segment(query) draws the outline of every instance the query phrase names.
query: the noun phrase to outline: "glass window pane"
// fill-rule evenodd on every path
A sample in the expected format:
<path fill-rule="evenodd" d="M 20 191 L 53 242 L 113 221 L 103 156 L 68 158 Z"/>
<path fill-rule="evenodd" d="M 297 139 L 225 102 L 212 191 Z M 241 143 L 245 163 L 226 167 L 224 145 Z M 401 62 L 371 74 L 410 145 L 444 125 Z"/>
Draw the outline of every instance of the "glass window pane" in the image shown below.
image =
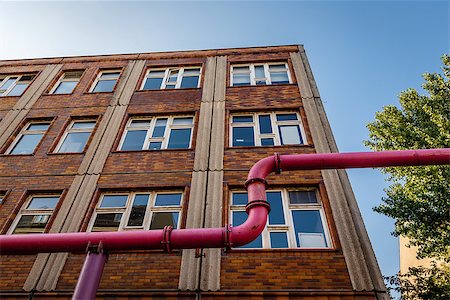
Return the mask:
<path fill-rule="evenodd" d="M 233 123 L 252 123 L 253 121 L 253 117 L 251 116 L 233 116 Z"/>
<path fill-rule="evenodd" d="M 147 132 L 146 130 L 134 130 L 132 131 L 128 131 L 126 135 L 125 139 L 122 145 L 121 150 L 142 150 Z"/>
<path fill-rule="evenodd" d="M 139 194 L 135 196 L 127 225 L 128 226 L 142 226 L 144 219 L 147 206 L 148 202 L 149 196 L 148 194 Z"/>
<path fill-rule="evenodd" d="M 69 71 L 71 72 L 66 72 L 64 75 L 64 80 L 67 80 L 78 81 L 82 75 L 84 71 Z"/>
<path fill-rule="evenodd" d="M 167 118 L 158 118 L 156 121 L 155 127 L 153 131 L 152 137 L 154 138 L 159 137 L 164 137 L 165 127 L 166 129 Z"/>
<path fill-rule="evenodd" d="M 298 247 L 326 247 L 326 241 L 324 237 L 324 231 L 319 210 L 293 210 L 292 213 L 294 225 L 295 234 L 297 242 Z"/>
<path fill-rule="evenodd" d="M 243 246 L 237 247 L 240 248 L 248 249 L 251 248 L 262 248 L 262 235 L 260 234 L 255 240 Z"/>
<path fill-rule="evenodd" d="M 232 196 L 232 205 L 247 205 L 248 201 L 248 194 L 243 192 L 241 193 L 233 193 Z"/>
<path fill-rule="evenodd" d="M 293 113 L 289 114 L 278 114 L 276 115 L 277 121 L 285 121 L 294 120 L 298 120 L 297 118 L 297 114 Z"/>
<path fill-rule="evenodd" d="M 287 236 L 286 232 L 270 232 L 270 238 L 271 248 L 288 248 L 288 243 Z"/>
<path fill-rule="evenodd" d="M 175 89 L 175 84 L 171 84 L 167 83 L 165 87 L 165 89 Z"/>
<path fill-rule="evenodd" d="M 144 85 L 143 90 L 159 90 L 161 87 L 162 81 L 163 83 L 163 78 L 147 78 Z"/>
<path fill-rule="evenodd" d="M 39 197 L 37 196 L 32 198 L 32 199 L 27 207 L 27 209 L 51 209 L 55 208 L 56 205 L 59 200 L 59 196 L 50 197 L 52 196 L 44 197 Z"/>
<path fill-rule="evenodd" d="M 173 228 L 177 228 L 179 215 L 179 212 L 154 212 L 152 216 L 151 224 L 150 226 L 150 230 L 157 229 L 162 229 L 166 226 L 172 226 Z"/>
<path fill-rule="evenodd" d="M 182 194 L 180 193 L 172 193 L 170 194 L 157 194 L 155 202 L 155 206 L 180 206 Z"/>
<path fill-rule="evenodd" d="M 89 132 L 71 132 L 73 133 L 68 133 L 63 143 L 58 151 L 60 153 L 79 153 L 83 152 L 85 146 L 88 140 L 91 133 Z"/>
<path fill-rule="evenodd" d="M 97 214 L 97 216 L 95 222 L 91 231 L 93 232 L 106 231 L 117 231 L 119 227 L 121 219 L 123 214 L 121 213 L 104 213 L 100 214 Z"/>
<path fill-rule="evenodd" d="M 191 117 L 188 117 L 184 118 L 175 118 L 173 121 L 173 125 L 191 125 L 193 122 L 193 118 Z"/>
<path fill-rule="evenodd" d="M 149 150 L 160 150 L 162 146 L 162 142 L 150 142 L 149 146 Z"/>
<path fill-rule="evenodd" d="M 17 84 L 16 84 L 8 94 L 8 96 L 20 96 L 24 92 L 28 85 L 28 83 L 22 83 L 24 84 L 19 83 Z"/>
<path fill-rule="evenodd" d="M 255 71 L 255 78 L 265 78 L 264 67 L 262 66 L 256 66 L 254 67 Z"/>
<path fill-rule="evenodd" d="M 271 72 L 271 80 L 272 84 L 287 84 L 289 83 L 289 79 L 287 73 L 288 72 Z"/>
<path fill-rule="evenodd" d="M 184 129 L 172 129 L 170 135 L 170 137 L 168 145 L 168 149 L 188 149 L 189 147 L 190 142 L 191 128 L 188 128 Z"/>
<path fill-rule="evenodd" d="M 161 77 L 162 79 L 165 75 L 165 71 L 150 71 L 148 77 L 153 77 L 151 78 L 157 77 Z"/>
<path fill-rule="evenodd" d="M 72 129 L 93 129 L 95 126 L 96 122 L 92 121 L 77 121 L 72 125 Z"/>
<path fill-rule="evenodd" d="M 117 80 L 101 80 L 103 81 L 98 81 L 93 91 L 94 92 L 109 92 L 113 91 L 116 81 Z"/>
<path fill-rule="evenodd" d="M 6 90 L 16 81 L 17 77 L 12 77 L 10 78 L 4 82 L 4 84 L 0 87 L 2 91 L 5 91 Z"/>
<path fill-rule="evenodd" d="M 175 83 L 177 80 L 178 74 L 178 70 L 173 70 L 169 72 L 171 73 L 170 74 L 169 77 L 167 81 L 169 83 Z"/>
<path fill-rule="evenodd" d="M 34 233 L 43 233 L 45 229 L 45 227 L 48 222 L 50 215 L 46 214 L 44 215 L 22 215 L 13 233 L 15 234 Z"/>
<path fill-rule="evenodd" d="M 150 120 L 132 120 L 132 121 L 129 127 L 149 127 L 150 125 Z"/>
<path fill-rule="evenodd" d="M 268 133 L 272 133 L 272 127 L 270 117 L 270 115 L 260 115 L 259 117 L 260 133 L 264 134 Z"/>
<path fill-rule="evenodd" d="M 121 207 L 125 207 L 128 197 L 128 195 L 104 195 L 100 207 L 103 208 Z"/>
<path fill-rule="evenodd" d="M 185 75 L 182 79 L 181 86 L 179 87 L 184 88 L 197 88 L 198 86 L 199 77 L 197 76 L 191 76 L 187 77 Z"/>
<path fill-rule="evenodd" d="M 255 145 L 254 140 L 254 132 L 253 127 L 233 127 L 233 146 L 253 146 Z"/>
<path fill-rule="evenodd" d="M 283 209 L 281 194 L 281 192 L 268 192 L 266 193 L 267 197 L 267 201 L 270 203 L 271 211 L 269 215 L 269 224 L 272 225 L 281 224 L 285 224 L 285 221 Z"/>
<path fill-rule="evenodd" d="M 264 146 L 273 146 L 274 144 L 274 139 L 272 138 L 262 138 L 261 141 L 261 145 Z"/>
<path fill-rule="evenodd" d="M 79 81 L 65 81 L 61 82 L 53 93 L 56 94 L 68 94 L 72 93 L 78 82 Z"/>
<path fill-rule="evenodd" d="M 47 123 L 41 123 L 37 124 L 30 124 L 27 128 L 26 130 L 28 131 L 35 130 L 47 130 L 49 126 L 49 124 Z"/>
<path fill-rule="evenodd" d="M 120 76 L 120 72 L 112 72 L 110 73 L 101 73 L 103 74 L 99 77 L 103 80 L 104 79 L 116 79 Z"/>
<path fill-rule="evenodd" d="M 279 130 L 281 138 L 281 144 L 283 145 L 298 144 L 303 144 L 303 142 L 300 135 L 300 130 L 298 125 L 282 125 L 284 126 L 279 126 Z"/>
<path fill-rule="evenodd" d="M 290 191 L 289 194 L 289 198 L 290 204 L 318 204 L 317 200 L 316 193 L 315 191 Z"/>
<path fill-rule="evenodd" d="M 233 67 L 233 73 L 238 73 L 236 72 L 243 73 L 249 73 L 250 71 L 250 67 L 248 66 L 242 66 L 238 67 Z"/>
<path fill-rule="evenodd" d="M 185 69 L 183 75 L 184 76 L 198 76 L 200 73 L 200 69 L 198 68 L 194 69 Z"/>
<path fill-rule="evenodd" d="M 232 226 L 234 227 L 238 226 L 242 224 L 247 220 L 248 216 L 246 212 L 244 211 L 233 211 L 232 214 Z"/>
<path fill-rule="evenodd" d="M 233 74 L 233 86 L 239 86 L 246 85 L 250 85 L 250 74 Z"/>
<path fill-rule="evenodd" d="M 275 72 L 286 71 L 286 65 L 284 64 L 275 64 L 277 65 L 272 64 L 270 65 L 269 66 L 269 71 L 271 72 Z"/>
<path fill-rule="evenodd" d="M 23 135 L 19 140 L 17 144 L 16 144 L 11 152 L 11 154 L 32 154 L 40 141 L 43 135 L 44 134 L 26 134 L 28 135 Z"/>

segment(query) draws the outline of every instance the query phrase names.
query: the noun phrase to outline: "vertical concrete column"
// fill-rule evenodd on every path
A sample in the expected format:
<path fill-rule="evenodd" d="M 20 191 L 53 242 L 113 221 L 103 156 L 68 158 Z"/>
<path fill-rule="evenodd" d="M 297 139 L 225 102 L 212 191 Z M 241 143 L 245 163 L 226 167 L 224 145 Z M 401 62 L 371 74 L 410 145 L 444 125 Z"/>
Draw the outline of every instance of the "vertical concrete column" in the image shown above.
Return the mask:
<path fill-rule="evenodd" d="M 378 299 L 388 299 L 385 286 L 365 228 L 352 190 L 345 170 L 323 170 L 322 174 L 332 210 L 333 215 L 354 291 L 376 291 Z M 304 108 L 315 148 L 318 153 L 326 153 L 338 151 L 329 123 L 326 117 L 322 102 L 304 50 L 301 46 L 298 52 L 290 54 L 301 95 Z"/>
<path fill-rule="evenodd" d="M 102 118 L 89 147 L 78 170 L 78 174 L 70 187 L 50 232 L 73 232 L 78 231 L 93 195 L 97 187 L 97 183 L 102 169 L 111 150 L 115 138 L 118 133 L 121 121 L 126 113 L 127 106 L 131 98 L 140 75 L 145 65 L 145 61 L 131 61 L 124 71 L 114 93 L 113 98 L 110 104 Z M 29 291 L 33 289 L 50 291 L 55 289 L 60 273 L 63 268 L 68 255 L 67 253 L 56 253 L 54 254 L 39 254 L 27 279 L 24 285 L 24 290 Z"/>
<path fill-rule="evenodd" d="M 214 81 L 216 69 L 216 57 L 208 57 L 205 66 L 205 74 L 203 82 L 202 95 L 196 139 L 195 155 L 190 190 L 189 203 L 186 224 L 186 228 L 199 228 L 203 227 L 206 194 L 207 178 L 209 159 L 209 149 L 211 133 L 212 110 L 214 91 Z M 199 285 L 200 265 L 200 258 L 195 258 L 195 249 L 187 249 L 182 251 L 182 257 L 179 281 L 179 290 L 197 290 Z"/>

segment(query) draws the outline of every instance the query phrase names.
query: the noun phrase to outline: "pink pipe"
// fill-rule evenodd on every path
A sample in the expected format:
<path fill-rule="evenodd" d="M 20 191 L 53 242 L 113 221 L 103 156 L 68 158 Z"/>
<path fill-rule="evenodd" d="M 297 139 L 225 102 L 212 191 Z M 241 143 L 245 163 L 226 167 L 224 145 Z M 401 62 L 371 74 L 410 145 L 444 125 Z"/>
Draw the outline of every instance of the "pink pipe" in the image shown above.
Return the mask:
<path fill-rule="evenodd" d="M 164 249 L 168 251 L 175 249 L 236 247 L 247 244 L 256 238 L 262 231 L 267 221 L 268 212 L 270 208 L 266 201 L 265 189 L 266 185 L 265 178 L 272 172 L 278 172 L 282 169 L 290 170 L 331 169 L 426 165 L 450 164 L 450 148 L 442 149 L 405 150 L 373 152 L 284 155 L 264 158 L 256 163 L 250 170 L 246 184 L 248 191 L 249 204 L 247 205 L 248 219 L 242 225 L 232 228 L 228 225 L 223 228 L 205 228 L 172 230 L 168 227 L 163 230 L 115 232 L 35 234 L 17 235 L 0 235 L 0 254 L 30 254 L 44 252 L 71 252 L 84 251 L 89 243 L 95 245 L 101 242 L 106 251 L 148 249 Z"/>

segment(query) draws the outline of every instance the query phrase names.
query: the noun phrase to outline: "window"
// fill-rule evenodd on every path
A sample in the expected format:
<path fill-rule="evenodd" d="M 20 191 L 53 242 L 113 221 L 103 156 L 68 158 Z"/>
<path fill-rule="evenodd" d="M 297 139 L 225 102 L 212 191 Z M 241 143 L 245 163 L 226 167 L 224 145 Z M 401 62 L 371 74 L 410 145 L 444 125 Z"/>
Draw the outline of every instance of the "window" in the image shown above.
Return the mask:
<path fill-rule="evenodd" d="M 259 237 L 252 242 L 239 248 L 329 248 L 331 245 L 324 214 L 322 206 L 318 198 L 318 194 L 317 190 L 310 189 L 298 190 L 271 190 L 266 192 L 267 200 L 271 206 L 271 211 L 265 228 Z M 248 202 L 247 193 L 241 192 L 232 192 L 231 197 L 230 217 L 233 226 L 237 226 L 245 222 L 247 215 L 245 211 L 245 206 Z"/>
<path fill-rule="evenodd" d="M 23 75 L 19 75 L 3 76 L 5 77 L 0 76 L 0 96 L 21 96 L 25 90 L 37 74 L 25 74 Z"/>
<path fill-rule="evenodd" d="M 10 234 L 25 233 L 43 233 L 52 213 L 58 202 L 60 197 L 59 195 L 32 195 L 26 202 L 24 206 L 21 210 L 13 223 L 9 232 Z"/>
<path fill-rule="evenodd" d="M 167 89 L 190 88 L 199 88 L 201 69 L 200 67 L 190 67 L 188 68 L 178 68 L 156 69 L 149 69 L 141 86 L 141 90 L 152 90 Z"/>
<path fill-rule="evenodd" d="M 295 112 L 274 112 L 270 113 L 259 113 L 237 114 L 231 116 L 231 140 L 230 142 L 231 146 L 266 146 L 289 145 L 295 145 L 304 144 L 304 138 L 305 134 L 302 127 L 299 114 Z"/>
<path fill-rule="evenodd" d="M 90 92 L 111 92 L 113 91 L 118 79 L 119 79 L 121 72 L 120 70 L 107 70 L 99 72 L 99 73 L 91 88 Z"/>
<path fill-rule="evenodd" d="M 121 150 L 148 150 L 171 149 L 186 149 L 190 148 L 193 123 L 193 116 L 181 116 L 177 117 L 169 116 L 167 117 L 141 118 L 133 118 L 129 120 L 119 148 Z"/>
<path fill-rule="evenodd" d="M 0 191 L 0 205 L 2 204 L 6 196 L 7 192 L 5 191 Z"/>
<path fill-rule="evenodd" d="M 93 232 L 100 231 L 117 231 L 133 229 L 142 229 L 146 230 L 161 229 L 168 225 L 173 226 L 173 228 L 179 228 L 180 222 L 180 214 L 183 200 L 183 196 L 182 192 L 136 192 L 134 193 L 107 193 L 103 194 L 95 210 L 93 217 L 89 226 L 89 230 Z"/>
<path fill-rule="evenodd" d="M 259 85 L 284 84 L 288 84 L 292 82 L 291 80 L 289 71 L 287 63 L 279 63 L 265 63 L 257 64 L 239 65 L 235 65 L 231 66 L 231 86 Z"/>
<path fill-rule="evenodd" d="M 71 94 L 80 80 L 81 77 L 83 73 L 83 71 L 67 71 L 60 77 L 52 89 L 51 88 L 50 94 Z"/>
<path fill-rule="evenodd" d="M 61 153 L 76 153 L 83 152 L 89 138 L 95 126 L 96 122 L 92 120 L 79 120 L 77 121 L 72 121 L 65 133 L 59 144 L 58 144 L 56 152 Z"/>
<path fill-rule="evenodd" d="M 37 146 L 46 132 L 50 125 L 50 122 L 29 122 L 17 137 L 10 147 L 7 152 L 9 154 L 33 154 Z"/>

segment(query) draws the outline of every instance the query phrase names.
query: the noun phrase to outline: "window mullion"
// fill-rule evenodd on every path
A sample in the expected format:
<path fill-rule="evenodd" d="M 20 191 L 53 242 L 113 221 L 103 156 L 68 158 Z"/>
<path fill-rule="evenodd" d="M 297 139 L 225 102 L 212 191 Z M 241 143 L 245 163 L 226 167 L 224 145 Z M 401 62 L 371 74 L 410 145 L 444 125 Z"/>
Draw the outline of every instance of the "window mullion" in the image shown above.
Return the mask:
<path fill-rule="evenodd" d="M 177 79 L 175 86 L 176 89 L 180 88 L 182 79 L 183 79 L 184 69 L 185 68 L 181 68 L 178 70 Z"/>
<path fill-rule="evenodd" d="M 172 124 L 173 124 L 173 119 L 175 119 L 171 116 L 167 118 L 167 121 L 163 137 L 164 137 L 163 141 L 162 142 L 161 149 L 167 149 L 168 145 L 168 142 L 170 137 Z"/>
<path fill-rule="evenodd" d="M 264 71 L 266 78 L 266 83 L 267 85 L 271 85 L 272 84 L 271 81 L 271 76 L 269 70 L 269 64 L 266 63 L 262 66 L 264 66 Z"/>
<path fill-rule="evenodd" d="M 151 136 L 154 130 L 157 118 L 155 117 L 153 118 L 152 118 L 146 134 L 142 150 L 148 150 L 149 148 L 149 147 Z"/>
<path fill-rule="evenodd" d="M 251 85 L 256 85 L 255 76 L 255 71 L 254 66 L 252 63 L 250 66 L 250 79 Z"/>

